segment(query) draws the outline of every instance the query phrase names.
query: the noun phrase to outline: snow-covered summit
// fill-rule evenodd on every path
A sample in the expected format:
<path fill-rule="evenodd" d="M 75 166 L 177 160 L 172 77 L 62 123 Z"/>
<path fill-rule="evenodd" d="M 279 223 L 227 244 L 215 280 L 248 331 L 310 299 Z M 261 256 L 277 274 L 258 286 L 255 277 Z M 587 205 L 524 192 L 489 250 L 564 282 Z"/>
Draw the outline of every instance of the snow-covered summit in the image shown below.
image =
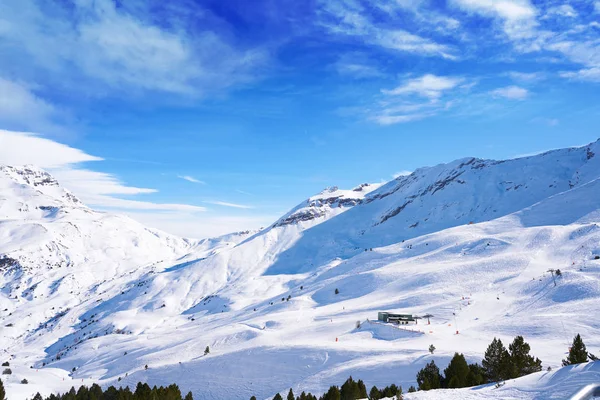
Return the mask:
<path fill-rule="evenodd" d="M 273 226 L 283 226 L 312 220 L 329 218 L 361 203 L 367 194 L 378 188 L 380 184 L 374 184 L 364 183 L 350 190 L 342 190 L 335 186 L 327 188 L 316 195 L 312 196 L 279 219 Z"/>
<path fill-rule="evenodd" d="M 399 177 L 371 191 L 355 206 L 307 230 L 292 249 L 276 263 L 276 271 L 304 271 L 306 267 L 301 254 L 312 254 L 318 265 L 338 257 L 349 257 L 367 248 L 383 246 L 453 227 L 488 221 L 517 212 L 548 198 L 584 185 L 600 177 L 600 141 L 582 147 L 556 150 L 533 156 L 501 161 L 472 158 L 464 158 L 449 163 L 418 169 L 409 175 Z"/>
<path fill-rule="evenodd" d="M 56 215 L 59 210 L 76 209 L 83 211 L 88 208 L 68 190 L 60 186 L 57 180 L 49 173 L 35 166 L 30 165 L 22 166 L 16 166 L 0 165 L 0 218 L 10 218 L 14 219 L 33 218 L 52 215 Z"/>

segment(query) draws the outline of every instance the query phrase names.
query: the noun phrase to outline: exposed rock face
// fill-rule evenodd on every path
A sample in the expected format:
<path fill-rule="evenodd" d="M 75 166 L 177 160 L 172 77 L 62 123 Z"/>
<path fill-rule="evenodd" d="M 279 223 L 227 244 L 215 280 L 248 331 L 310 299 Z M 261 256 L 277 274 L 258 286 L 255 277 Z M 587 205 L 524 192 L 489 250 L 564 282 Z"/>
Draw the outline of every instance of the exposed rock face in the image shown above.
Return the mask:
<path fill-rule="evenodd" d="M 56 179 L 49 173 L 35 166 L 30 165 L 20 166 L 14 166 L 0 165 L 0 176 L 3 175 L 7 178 L 18 184 L 28 186 L 58 201 L 61 201 L 70 206 L 85 207 L 85 205 L 74 195 L 66 189 L 61 187 Z"/>
<path fill-rule="evenodd" d="M 379 185 L 364 183 L 350 190 L 341 190 L 336 186 L 327 188 L 317 195 L 310 198 L 298 206 L 274 224 L 274 227 L 300 223 L 337 214 L 333 211 L 342 211 L 360 204 L 368 193 L 376 189 Z"/>

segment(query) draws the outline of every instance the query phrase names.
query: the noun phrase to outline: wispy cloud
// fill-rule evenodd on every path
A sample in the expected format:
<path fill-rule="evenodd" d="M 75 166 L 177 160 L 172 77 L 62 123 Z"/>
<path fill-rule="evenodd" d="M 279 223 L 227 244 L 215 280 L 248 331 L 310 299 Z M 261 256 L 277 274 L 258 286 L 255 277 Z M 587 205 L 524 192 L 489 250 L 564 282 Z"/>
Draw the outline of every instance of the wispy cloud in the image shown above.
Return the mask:
<path fill-rule="evenodd" d="M 204 203 L 217 205 L 227 207 L 242 209 L 252 209 L 255 207 L 251 206 L 238 204 L 234 203 L 219 201 L 204 201 Z"/>
<path fill-rule="evenodd" d="M 507 87 L 499 88 L 491 92 L 492 95 L 502 97 L 509 99 L 518 100 L 523 100 L 528 97 L 529 91 L 521 87 L 515 86 L 509 86 Z"/>
<path fill-rule="evenodd" d="M 401 123 L 405 123 L 420 120 L 426 118 L 426 117 L 435 115 L 434 113 L 430 113 L 426 114 L 422 113 L 417 114 L 393 115 L 388 114 L 388 110 L 384 110 L 382 114 L 372 116 L 370 119 L 381 125 L 393 125 Z"/>
<path fill-rule="evenodd" d="M 341 56 L 333 66 L 339 75 L 358 79 L 377 78 L 386 77 L 385 73 L 381 71 L 378 67 L 363 54 L 357 53 L 348 53 Z"/>
<path fill-rule="evenodd" d="M 391 90 L 382 90 L 383 93 L 389 95 L 399 95 L 416 94 L 420 96 L 435 99 L 439 98 L 445 91 L 452 89 L 459 85 L 465 79 L 457 77 L 450 77 L 438 76 L 430 74 L 426 74 L 421 77 L 408 80 L 401 85 Z"/>
<path fill-rule="evenodd" d="M 43 168 L 56 168 L 74 165 L 80 163 L 92 161 L 100 161 L 104 158 L 90 155 L 83 151 L 55 141 L 41 137 L 33 133 L 23 132 L 16 132 L 4 130 L 0 130 L 0 163 L 7 165 L 18 165 L 33 164 Z"/>
<path fill-rule="evenodd" d="M 370 19 L 369 13 L 360 2 L 349 0 L 322 0 L 319 14 L 321 18 L 320 23 L 333 34 L 356 38 L 375 46 L 385 49 L 428 57 L 439 57 L 453 60 L 458 58 L 453 48 L 445 44 L 438 43 L 433 40 L 405 30 L 385 25 L 379 22 L 375 22 Z"/>
<path fill-rule="evenodd" d="M 189 182 L 200 184 L 206 184 L 206 182 L 199 180 L 191 176 L 187 175 L 177 175 L 178 178 L 185 180 Z"/>
<path fill-rule="evenodd" d="M 450 2 L 456 6 L 470 12 L 478 13 L 484 15 L 495 17 L 499 17 L 509 21 L 533 18 L 536 14 L 536 10 L 529 0 L 451 0 Z"/>
<path fill-rule="evenodd" d="M 548 8 L 546 12 L 547 15 L 555 15 L 563 17 L 573 18 L 577 18 L 578 14 L 572 6 L 568 4 L 563 4 L 561 5 Z"/>
<path fill-rule="evenodd" d="M 70 190 L 84 202 L 88 205 L 106 209 L 178 211 L 197 212 L 206 211 L 205 207 L 185 204 L 159 203 L 120 198 L 119 195 L 131 196 L 156 193 L 157 189 L 149 188 L 141 188 L 127 185 L 120 180 L 115 175 L 79 167 L 80 162 L 101 161 L 102 158 L 90 155 L 81 150 L 29 133 L 0 130 L 0 164 L 13 165 L 33 164 L 37 166 L 48 170 L 58 179 L 62 186 Z"/>
<path fill-rule="evenodd" d="M 594 67 L 592 68 L 582 69 L 575 71 L 562 72 L 560 75 L 566 78 L 585 81 L 589 81 L 600 82 L 600 67 Z"/>
<path fill-rule="evenodd" d="M 102 91 L 90 90 L 90 94 L 113 92 L 128 93 L 147 90 L 190 95 L 202 95 L 213 90 L 225 88 L 240 82 L 247 82 L 255 77 L 254 69 L 265 61 L 266 53 L 259 48 L 241 48 L 219 32 L 205 28 L 206 24 L 197 23 L 192 30 L 187 22 L 191 17 L 203 22 L 206 14 L 193 3 L 184 11 L 176 7 L 163 7 L 160 23 L 153 18 L 148 5 L 140 1 L 131 1 L 117 5 L 113 0 L 77 1 L 69 3 L 54 1 L 39 2 L 34 0 L 5 0 L 0 6 L 0 21 L 2 39 L 0 49 L 6 59 L 28 60 L 20 64 L 23 75 L 48 77 L 43 83 L 52 83 L 82 90 L 97 83 L 102 85 Z M 3 63 L 0 73 L 11 68 Z M 87 85 L 79 84 L 84 79 Z"/>
<path fill-rule="evenodd" d="M 380 92 L 387 97 L 379 102 L 379 108 L 369 110 L 369 119 L 381 125 L 390 125 L 421 120 L 437 115 L 441 111 L 451 108 L 453 103 L 445 98 L 450 93 L 454 90 L 468 91 L 473 84 L 464 84 L 465 79 L 461 77 L 441 76 L 427 74 L 420 77 L 407 79 L 400 85 L 393 89 L 384 89 Z"/>
<path fill-rule="evenodd" d="M 524 72 L 514 71 L 510 71 L 506 74 L 515 81 L 528 82 L 536 82 L 542 80 L 546 78 L 545 74 L 541 72 Z"/>
<path fill-rule="evenodd" d="M 12 81 L 0 78 L 0 122 L 5 127 L 10 127 L 15 129 L 38 130 L 49 132 L 63 131 L 56 121 L 66 117 L 63 111 L 41 98 L 33 92 L 32 88 L 21 82 Z"/>
<path fill-rule="evenodd" d="M 600 67 L 600 48 L 598 44 L 598 36 L 590 8 L 598 8 L 598 1 L 593 2 L 564 2 L 560 5 L 555 5 L 551 2 L 533 2 L 529 0 L 503 0 L 499 1 L 481 0 L 452 0 L 451 4 L 467 12 L 490 17 L 498 23 L 502 24 L 504 32 L 518 54 L 527 54 L 544 52 L 552 55 L 545 58 L 549 60 L 577 64 L 581 69 L 575 72 L 561 74 L 564 77 L 595 81 L 596 77 L 595 69 Z"/>

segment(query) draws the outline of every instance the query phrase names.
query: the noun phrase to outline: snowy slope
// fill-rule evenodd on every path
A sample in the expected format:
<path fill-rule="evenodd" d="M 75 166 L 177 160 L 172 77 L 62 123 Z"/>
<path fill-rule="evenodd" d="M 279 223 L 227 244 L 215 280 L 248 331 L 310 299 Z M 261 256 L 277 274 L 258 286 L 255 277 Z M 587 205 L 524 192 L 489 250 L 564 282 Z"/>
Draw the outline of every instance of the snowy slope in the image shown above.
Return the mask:
<path fill-rule="evenodd" d="M 497 388 L 493 384 L 475 388 L 446 390 L 436 390 L 405 395 L 406 400 L 427 400 L 446 399 L 451 400 L 512 399 L 559 400 L 570 399 L 572 395 L 576 393 L 587 384 L 600 382 L 600 362 L 596 362 L 562 368 L 558 370 L 547 372 L 541 372 L 507 382 L 504 386 Z"/>
<path fill-rule="evenodd" d="M 195 256 L 212 254 L 222 247 L 231 247 L 251 233 L 194 242 L 145 227 L 127 217 L 91 211 L 46 172 L 31 166 L 20 167 L 0 166 L 0 302 L 2 330 L 4 354 L 21 349 L 24 341 L 43 332 L 44 341 L 56 340 L 71 329 L 71 322 L 79 318 L 75 307 L 84 307 L 93 298 L 98 301 L 122 290 L 124 284 L 153 273 L 164 264 L 171 265 L 194 250 Z M 70 323 L 60 322 L 64 318 Z"/>
<path fill-rule="evenodd" d="M 336 256 L 349 257 L 364 249 L 386 245 L 455 226 L 492 220 L 530 206 L 548 197 L 570 190 L 600 177 L 600 141 L 584 147 L 551 151 L 540 155 L 504 161 L 484 160 L 473 158 L 467 158 L 436 166 L 418 169 L 408 176 L 400 176 L 368 194 L 360 204 L 341 216 L 330 220 L 307 233 L 297 245 L 273 267 L 273 271 L 303 271 L 306 265 L 298 263 L 305 253 L 314 254 L 313 259 L 324 262 Z"/>
<path fill-rule="evenodd" d="M 194 243 L 155 232 L 123 217 L 111 216 L 66 203 L 60 194 L 44 194 L 25 182 L 4 179 L 0 209 L 11 210 L 0 224 L 1 252 L 19 263 L 3 270 L 0 310 L 2 349 L 19 371 L 7 386 L 12 400 L 37 390 L 62 390 L 79 383 L 134 384 L 141 379 L 156 384 L 178 383 L 183 391 L 192 390 L 198 399 L 269 398 L 286 390 L 322 392 L 331 384 L 340 384 L 350 375 L 363 379 L 367 385 L 415 384 L 415 373 L 433 358 L 442 369 L 456 350 L 477 362 L 495 335 L 507 343 L 516 335 L 524 335 L 534 354 L 556 370 L 573 336 L 580 332 L 591 352 L 600 353 L 600 323 L 591 317 L 600 307 L 600 223 L 598 142 L 588 146 L 503 162 L 468 159 L 420 170 L 379 187 L 362 185 L 354 190 L 328 189 L 300 204 L 265 230 Z M 557 372 L 508 384 L 499 392 L 515 398 L 541 398 L 567 373 Z M 404 330 L 371 322 L 381 310 L 434 315 L 430 325 Z M 77 264 L 44 268 L 45 252 Z M 460 392 L 466 396 L 503 397 L 490 388 Z M 120 234 L 121 240 L 107 238 L 93 244 L 104 228 Z M 564 272 L 554 287 L 548 268 L 559 268 Z M 592 366 L 581 382 L 597 379 L 597 366 Z M 24 376 L 32 382 L 29 392 L 15 382 Z M 69 223 L 76 225 L 87 241 L 68 229 Z M 426 349 L 432 342 L 438 349 L 433 357 Z M 39 209 L 46 203 L 60 210 Z M 58 250 L 47 250 L 47 243 L 55 243 Z M 56 281 L 62 289 L 52 292 Z M 208 344 L 212 353 L 203 355 Z"/>

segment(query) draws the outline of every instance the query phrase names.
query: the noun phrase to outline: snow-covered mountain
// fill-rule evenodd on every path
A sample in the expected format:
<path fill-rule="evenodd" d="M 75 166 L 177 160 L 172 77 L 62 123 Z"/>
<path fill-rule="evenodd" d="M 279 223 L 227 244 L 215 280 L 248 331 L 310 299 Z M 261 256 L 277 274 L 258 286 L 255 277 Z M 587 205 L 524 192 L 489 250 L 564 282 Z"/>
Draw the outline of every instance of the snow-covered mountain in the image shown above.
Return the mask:
<path fill-rule="evenodd" d="M 486 160 L 467 158 L 444 164 L 419 169 L 406 176 L 400 176 L 366 195 L 357 207 L 309 231 L 295 247 L 271 268 L 275 271 L 304 271 L 306 266 L 300 254 L 310 253 L 312 258 L 322 263 L 335 257 L 350 257 L 367 248 L 387 245 L 456 226 L 492 220 L 518 211 L 550 197 L 584 185 L 600 177 L 600 141 L 583 147 L 557 150 L 535 156 L 503 161 Z"/>
<path fill-rule="evenodd" d="M 464 353 L 469 360 L 479 360 L 494 335 L 506 340 L 523 334 L 546 366 L 558 367 L 574 334 L 581 333 L 592 352 L 600 350 L 600 324 L 589 316 L 600 307 L 600 201 L 600 142 L 507 161 L 465 159 L 419 170 L 380 186 L 364 184 L 350 190 L 330 188 L 304 201 L 264 230 L 193 242 L 148 229 L 127 218 L 92 211 L 62 189 L 53 178 L 35 167 L 0 168 L 0 274 L 0 319 L 4 341 L 0 350 L 21 371 L 10 379 L 9 392 L 22 399 L 35 390 L 62 390 L 76 383 L 133 384 L 142 379 L 155 384 L 176 383 L 203 399 L 267 397 L 290 388 L 318 392 L 353 375 L 366 381 L 367 385 L 414 384 L 416 371 L 432 358 L 443 367 L 456 350 Z M 383 310 L 435 315 L 429 326 L 407 331 L 367 322 Z M 564 272 L 554 287 L 548 268 L 559 268 Z M 15 383 L 26 374 L 31 383 L 26 389 Z M 432 342 L 438 349 L 433 356 L 426 350 Z M 34 366 L 39 380 L 24 367 Z M 366 322 L 357 330 L 356 321 Z M 212 353 L 203 355 L 208 344 Z"/>
<path fill-rule="evenodd" d="M 6 353 L 23 344 L 21 339 L 33 337 L 34 333 L 53 327 L 53 337 L 58 337 L 71 329 L 71 324 L 54 324 L 61 318 L 77 319 L 79 314 L 70 314 L 73 307 L 85 307 L 93 296 L 95 302 L 119 292 L 127 282 L 153 273 L 163 264 L 171 265 L 192 251 L 198 254 L 212 254 L 220 248 L 234 245 L 251 233 L 232 235 L 218 239 L 191 241 L 148 228 L 125 216 L 94 211 L 82 204 L 75 196 L 65 189 L 48 173 L 33 166 L 0 166 L 0 306 L 3 311 L 2 320 L 4 329 L 2 333 L 8 341 L 2 350 Z"/>

